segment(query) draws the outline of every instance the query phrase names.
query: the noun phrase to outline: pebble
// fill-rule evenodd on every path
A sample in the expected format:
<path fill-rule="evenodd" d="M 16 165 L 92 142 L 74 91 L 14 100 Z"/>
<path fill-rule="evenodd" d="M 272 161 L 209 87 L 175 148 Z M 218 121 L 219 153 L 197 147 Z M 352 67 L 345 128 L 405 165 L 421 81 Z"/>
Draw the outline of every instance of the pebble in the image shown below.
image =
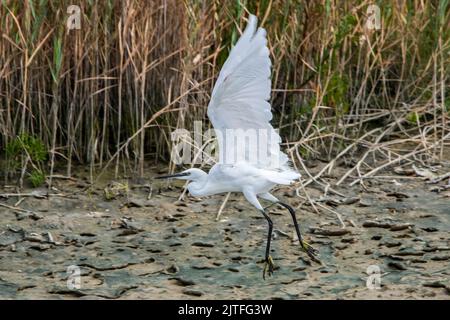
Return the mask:
<path fill-rule="evenodd" d="M 355 243 L 357 241 L 355 237 L 354 239 L 353 237 L 351 238 L 345 238 L 341 239 L 341 242 L 344 243 Z"/>
<path fill-rule="evenodd" d="M 389 228 L 391 232 L 392 231 L 399 231 L 407 229 L 411 229 L 412 225 L 413 226 L 415 225 L 408 223 L 404 223 L 406 224 L 401 224 L 393 225 Z"/>
<path fill-rule="evenodd" d="M 198 290 L 188 289 L 184 289 L 182 292 L 187 295 L 199 297 L 204 295 L 204 293 L 202 291 Z"/>
<path fill-rule="evenodd" d="M 175 274 L 179 272 L 180 271 L 179 267 L 175 264 L 172 265 L 165 270 L 167 273 L 171 274 Z"/>
<path fill-rule="evenodd" d="M 205 242 L 204 242 L 199 241 L 195 242 L 191 244 L 192 246 L 201 247 L 214 247 L 214 244 Z"/>
<path fill-rule="evenodd" d="M 388 223 L 384 222 L 380 222 L 367 220 L 368 221 L 363 222 L 362 226 L 366 228 L 374 228 L 372 227 L 379 228 L 390 228 L 392 225 Z"/>
<path fill-rule="evenodd" d="M 427 232 L 436 232 L 440 229 L 438 229 L 434 227 L 427 227 L 423 228 L 420 228 L 423 230 Z"/>
<path fill-rule="evenodd" d="M 439 288 L 448 288 L 450 285 L 450 283 L 446 283 L 443 281 L 433 281 L 429 282 L 425 282 L 422 284 L 424 287 Z"/>
<path fill-rule="evenodd" d="M 188 279 L 187 279 L 180 277 L 174 277 L 176 278 L 172 278 L 170 279 L 176 280 L 179 285 L 184 286 L 189 286 L 197 284 L 192 280 Z"/>
<path fill-rule="evenodd" d="M 405 265 L 399 262 L 390 262 L 389 261 L 388 266 L 394 269 L 405 271 L 403 270 L 407 270 L 406 266 L 403 266 Z"/>
<path fill-rule="evenodd" d="M 450 260 L 450 255 L 433 255 L 435 256 L 431 256 L 430 259 L 434 261 L 443 261 Z"/>
<path fill-rule="evenodd" d="M 378 245 L 382 245 L 385 246 L 389 248 L 401 246 L 402 243 L 401 242 L 386 240 L 379 243 L 381 244 Z"/>
<path fill-rule="evenodd" d="M 34 242 L 44 242 L 45 240 L 43 236 L 39 234 L 35 233 L 29 233 L 29 234 L 25 236 L 24 240 Z"/>
<path fill-rule="evenodd" d="M 351 233 L 350 232 L 350 230 L 342 228 L 329 229 L 317 228 L 310 228 L 311 233 L 318 235 L 331 236 L 340 236 Z"/>

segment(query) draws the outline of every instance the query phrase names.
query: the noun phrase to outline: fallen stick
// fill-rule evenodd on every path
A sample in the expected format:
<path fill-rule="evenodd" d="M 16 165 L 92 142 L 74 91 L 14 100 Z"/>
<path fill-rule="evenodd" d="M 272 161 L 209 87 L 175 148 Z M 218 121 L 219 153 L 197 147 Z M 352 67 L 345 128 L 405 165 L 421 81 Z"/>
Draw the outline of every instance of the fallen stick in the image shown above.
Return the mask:
<path fill-rule="evenodd" d="M 349 145 L 342 151 L 332 160 L 318 173 L 313 177 L 304 183 L 305 187 L 311 183 L 312 182 L 317 180 L 325 171 L 330 169 L 336 162 L 339 159 L 343 156 L 351 149 L 364 139 L 367 136 L 376 132 L 380 130 L 380 128 L 376 128 L 376 129 L 369 131 Z"/>
<path fill-rule="evenodd" d="M 223 210 L 231 194 L 231 192 L 228 192 L 226 196 L 220 207 L 215 219 L 217 221 L 218 221 Z"/>
<path fill-rule="evenodd" d="M 300 163 L 302 167 L 307 174 L 311 179 L 310 179 L 308 184 L 313 181 L 315 182 L 325 190 L 329 191 L 339 196 L 344 197 L 345 197 L 345 195 L 335 190 L 328 185 L 326 185 L 318 180 L 310 174 L 303 162 L 299 154 L 297 149 L 295 150 Z M 306 186 L 305 184 L 304 187 Z"/>
<path fill-rule="evenodd" d="M 51 179 L 49 178 L 54 179 L 69 180 L 75 182 L 76 182 L 79 180 L 73 177 L 61 175 L 49 175 L 45 177 L 49 179 Z"/>
<path fill-rule="evenodd" d="M 439 182 L 447 178 L 450 178 L 450 172 L 449 172 L 445 174 L 444 174 L 433 179 L 427 182 L 429 184 L 434 184 Z"/>
<path fill-rule="evenodd" d="M 399 157 L 393 160 L 389 161 L 365 174 L 359 178 L 350 183 L 350 186 L 352 186 L 358 182 L 362 182 L 362 179 L 366 178 L 387 167 L 402 160 L 404 160 L 412 156 L 426 151 L 435 147 L 441 141 L 436 141 L 436 142 L 424 148 L 417 150 L 411 152 L 405 155 Z M 450 137 L 450 133 L 443 137 L 446 139 Z"/>
<path fill-rule="evenodd" d="M 11 206 L 1 203 L 0 202 L 0 206 L 2 206 L 7 208 L 11 210 L 19 211 L 29 213 L 31 213 L 29 212 L 33 213 L 32 211 L 20 208 L 21 207 L 15 207 Z"/>
<path fill-rule="evenodd" d="M 6 198 L 13 197 L 34 197 L 42 199 L 42 198 L 46 198 L 46 193 L 40 193 L 33 192 L 29 193 L 8 193 L 0 194 L 0 197 Z"/>

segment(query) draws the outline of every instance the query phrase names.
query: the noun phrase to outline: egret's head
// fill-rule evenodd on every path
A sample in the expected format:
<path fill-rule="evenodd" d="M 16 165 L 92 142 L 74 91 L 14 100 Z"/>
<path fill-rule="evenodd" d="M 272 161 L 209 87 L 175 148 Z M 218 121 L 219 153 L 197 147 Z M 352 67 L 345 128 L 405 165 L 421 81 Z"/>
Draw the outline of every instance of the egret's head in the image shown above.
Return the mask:
<path fill-rule="evenodd" d="M 176 174 L 160 176 L 159 177 L 155 177 L 155 179 L 163 179 L 174 178 L 183 180 L 196 181 L 197 181 L 206 176 L 205 172 L 199 169 L 195 168 L 191 168 Z"/>

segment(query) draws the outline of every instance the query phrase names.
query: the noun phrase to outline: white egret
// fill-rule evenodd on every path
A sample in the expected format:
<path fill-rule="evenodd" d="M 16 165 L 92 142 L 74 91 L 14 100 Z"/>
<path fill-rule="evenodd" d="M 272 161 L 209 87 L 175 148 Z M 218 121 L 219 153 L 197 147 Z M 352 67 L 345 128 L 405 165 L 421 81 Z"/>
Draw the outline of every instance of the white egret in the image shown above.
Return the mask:
<path fill-rule="evenodd" d="M 195 167 L 176 174 L 156 178 L 175 178 L 190 181 L 187 188 L 191 195 L 198 197 L 230 192 L 241 192 L 248 201 L 263 214 L 268 223 L 268 233 L 263 274 L 264 280 L 267 271 L 270 276 L 275 268 L 270 253 L 270 245 L 272 236 L 273 222 L 257 198 L 261 198 L 285 207 L 291 215 L 301 247 L 311 259 L 316 260 L 317 251 L 302 238 L 293 208 L 268 192 L 277 185 L 288 185 L 300 178 L 300 174 L 292 169 L 288 163 L 288 158 L 280 149 L 281 139 L 270 123 L 272 116 L 270 103 L 271 83 L 270 77 L 271 65 L 265 30 L 257 27 L 257 17 L 250 15 L 247 27 L 229 55 L 221 70 L 214 87 L 208 107 L 208 116 L 214 127 L 219 143 L 219 161 L 207 173 Z M 250 137 L 249 130 L 256 132 L 255 139 L 246 144 Z M 238 144 L 234 138 L 244 135 L 242 144 Z"/>

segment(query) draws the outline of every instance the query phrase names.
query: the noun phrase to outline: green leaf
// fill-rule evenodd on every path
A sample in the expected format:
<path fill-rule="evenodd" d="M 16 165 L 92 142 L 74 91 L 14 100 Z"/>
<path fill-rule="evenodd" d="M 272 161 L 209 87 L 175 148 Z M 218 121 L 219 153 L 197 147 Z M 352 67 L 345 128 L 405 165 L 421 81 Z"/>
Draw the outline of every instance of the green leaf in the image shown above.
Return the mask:
<path fill-rule="evenodd" d="M 43 172 L 39 170 L 33 170 L 28 178 L 33 187 L 36 187 L 34 188 L 41 186 L 45 181 L 45 176 Z"/>

